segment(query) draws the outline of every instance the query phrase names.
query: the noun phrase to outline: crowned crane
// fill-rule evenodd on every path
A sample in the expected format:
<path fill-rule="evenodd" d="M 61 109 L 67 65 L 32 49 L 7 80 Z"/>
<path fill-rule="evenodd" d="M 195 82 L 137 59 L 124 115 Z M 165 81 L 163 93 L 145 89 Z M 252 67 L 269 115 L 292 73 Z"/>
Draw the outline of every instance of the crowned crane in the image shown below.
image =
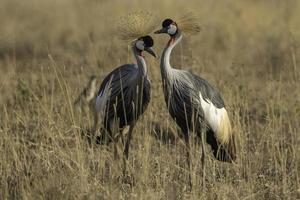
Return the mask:
<path fill-rule="evenodd" d="M 236 156 L 236 152 L 235 141 L 224 102 L 218 91 L 202 78 L 194 74 L 184 70 L 173 69 L 170 64 L 170 55 L 174 47 L 181 41 L 184 32 L 191 33 L 200 32 L 200 27 L 196 22 L 194 17 L 186 17 L 182 19 L 181 23 L 177 23 L 171 19 L 165 19 L 162 23 L 162 28 L 154 33 L 159 34 L 164 33 L 168 34 L 170 38 L 162 54 L 160 66 L 165 100 L 170 114 L 182 131 L 184 136 L 187 151 L 186 156 L 189 169 L 189 183 L 191 187 L 192 185 L 190 170 L 191 163 L 190 158 L 189 134 L 193 132 L 200 136 L 201 136 L 202 146 L 202 166 L 204 172 L 204 158 L 205 154 L 204 139 L 211 146 L 214 157 L 218 160 L 226 162 L 231 162 L 235 160 Z"/>
<path fill-rule="evenodd" d="M 130 142 L 132 136 L 132 132 L 136 122 L 141 114 L 143 114 L 147 107 L 150 100 L 150 82 L 148 78 L 147 68 L 143 53 L 144 50 L 156 58 L 156 55 L 152 48 L 153 44 L 153 39 L 149 36 L 143 36 L 132 42 L 132 50 L 137 62 L 136 64 L 126 64 L 119 67 L 112 71 L 109 75 L 105 77 L 100 87 L 96 100 L 96 110 L 93 131 L 96 131 L 99 118 L 101 118 L 104 128 L 112 141 L 115 137 L 115 131 L 119 130 L 121 137 L 122 135 L 122 129 L 127 126 L 129 126 L 124 152 L 127 160 Z"/>
<path fill-rule="evenodd" d="M 157 57 L 152 47 L 154 43 L 152 37 L 142 34 L 152 32 L 155 25 L 150 25 L 151 14 L 138 12 L 136 13 L 132 13 L 125 17 L 120 24 L 119 30 L 120 38 L 126 40 L 131 40 L 130 46 L 136 60 L 136 64 L 126 64 L 119 67 L 114 70 L 108 75 L 104 79 L 101 85 L 96 99 L 94 125 L 92 131 L 96 132 L 99 120 L 108 137 L 114 142 L 115 158 L 117 153 L 117 149 L 116 145 L 118 134 L 123 138 L 122 131 L 129 126 L 124 149 L 124 164 L 126 169 L 126 160 L 128 159 L 129 147 L 134 127 L 137 121 L 146 109 L 150 100 L 150 82 L 148 76 L 148 72 L 143 52 L 145 51 L 155 57 Z"/>

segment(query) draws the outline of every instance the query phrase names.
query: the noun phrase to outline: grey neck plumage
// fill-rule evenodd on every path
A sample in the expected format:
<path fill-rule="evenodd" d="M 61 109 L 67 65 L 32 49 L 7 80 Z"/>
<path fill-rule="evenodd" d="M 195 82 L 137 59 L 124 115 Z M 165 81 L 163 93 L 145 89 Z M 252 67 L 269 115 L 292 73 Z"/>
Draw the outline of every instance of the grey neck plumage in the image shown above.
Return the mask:
<path fill-rule="evenodd" d="M 163 82 L 169 82 L 173 80 L 173 76 L 174 74 L 173 69 L 170 64 L 170 56 L 173 49 L 181 40 L 182 39 L 182 35 L 181 32 L 178 32 L 175 37 L 171 37 L 166 46 L 164 50 L 162 55 L 160 67 L 161 69 L 161 74 Z"/>
<path fill-rule="evenodd" d="M 147 76 L 148 72 L 146 64 L 144 57 L 143 57 L 138 49 L 134 46 L 132 48 L 133 53 L 135 56 L 137 63 L 139 71 L 142 76 Z"/>

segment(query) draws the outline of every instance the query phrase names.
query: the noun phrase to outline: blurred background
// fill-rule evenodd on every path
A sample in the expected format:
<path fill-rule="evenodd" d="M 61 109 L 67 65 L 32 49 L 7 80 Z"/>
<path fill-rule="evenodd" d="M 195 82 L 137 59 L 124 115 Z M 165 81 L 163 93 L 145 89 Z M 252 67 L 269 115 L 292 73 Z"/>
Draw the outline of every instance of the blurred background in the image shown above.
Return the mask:
<path fill-rule="evenodd" d="M 10 197 L 45 198 L 99 198 L 108 199 L 129 197 L 135 199 L 197 199 L 201 198 L 218 199 L 293 199 L 300 198 L 300 156 L 299 137 L 300 103 L 299 69 L 300 55 L 300 2 L 296 0 L 267 0 L 263 1 L 205 0 L 153 0 L 149 1 L 125 0 L 0 0 L 0 155 L 0 193 L 4 199 Z M 197 187 L 191 194 L 184 191 L 185 181 L 180 175 L 184 149 L 180 144 L 173 146 L 163 145 L 161 141 L 155 139 L 151 134 L 157 134 L 153 127 L 159 126 L 160 129 L 177 130 L 171 119 L 162 124 L 168 116 L 162 95 L 159 65 L 159 61 L 146 55 L 152 86 L 152 99 L 146 115 L 135 132 L 133 145 L 132 170 L 136 172 L 136 185 L 130 190 L 116 180 L 121 171 L 110 157 L 111 153 L 109 148 L 94 148 L 86 146 L 80 135 L 83 128 L 89 128 L 92 119 L 89 113 L 78 113 L 73 109 L 72 102 L 84 87 L 91 75 L 95 74 L 98 79 L 98 87 L 106 74 L 119 65 L 134 61 L 127 44 L 116 37 L 115 27 L 120 16 L 136 10 L 144 10 L 152 12 L 158 17 L 157 29 L 164 18 L 176 19 L 187 12 L 191 11 L 198 15 L 202 30 L 198 35 L 185 37 L 172 53 L 172 65 L 176 68 L 188 69 L 206 79 L 220 91 L 227 105 L 234 130 L 239 136 L 240 155 L 238 164 L 234 168 L 211 161 L 211 168 L 208 172 L 207 188 L 201 188 L 199 171 L 200 147 L 196 146 L 194 154 L 194 180 Z M 156 52 L 160 55 L 167 40 L 167 36 L 154 36 Z M 117 167 L 106 172 L 107 162 Z"/>
<path fill-rule="evenodd" d="M 1 25 L 0 42 L 1 76 L 1 80 L 8 75 L 15 73 L 20 73 L 29 70 L 33 74 L 38 73 L 41 66 L 37 63 L 48 59 L 48 54 L 52 55 L 55 60 L 64 62 L 70 73 L 74 72 L 86 74 L 94 72 L 98 72 L 107 67 L 111 68 L 128 60 L 127 44 L 117 39 L 114 33 L 114 29 L 119 17 L 131 11 L 140 10 L 153 11 L 161 21 L 167 17 L 177 18 L 186 12 L 191 11 L 198 15 L 203 31 L 195 37 L 186 38 L 177 52 L 178 56 L 173 56 L 173 60 L 180 58 L 174 63 L 183 62 L 190 68 L 194 67 L 203 70 L 221 71 L 226 70 L 234 77 L 236 70 L 244 70 L 248 73 L 259 73 L 260 77 L 273 77 L 284 76 L 288 73 L 296 74 L 295 68 L 297 64 L 299 40 L 300 36 L 299 4 L 296 0 L 280 1 L 220 1 L 216 0 L 208 2 L 204 1 L 154 1 L 143 2 L 135 1 L 75 0 L 61 0 L 47 1 L 32 0 L 24 2 L 16 0 L 2 0 L 0 4 L 1 14 L 0 19 Z M 159 37 L 154 36 L 156 41 L 155 45 L 159 53 L 166 42 Z M 15 66 L 10 66 L 11 61 L 15 62 Z M 224 74 L 216 72 L 215 76 L 219 79 L 218 74 Z M 193 60 L 187 59 L 192 56 Z"/>

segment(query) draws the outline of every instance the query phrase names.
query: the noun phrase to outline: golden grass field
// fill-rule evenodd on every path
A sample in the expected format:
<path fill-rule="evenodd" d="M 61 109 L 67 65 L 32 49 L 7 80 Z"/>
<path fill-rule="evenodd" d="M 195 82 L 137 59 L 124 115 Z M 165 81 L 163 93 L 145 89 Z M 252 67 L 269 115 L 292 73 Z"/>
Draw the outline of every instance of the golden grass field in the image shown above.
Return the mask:
<path fill-rule="evenodd" d="M 0 160 L 0 199 L 256 199 L 300 199 L 300 68 L 300 2 L 296 0 L 274 1 L 193 0 L 189 1 L 175 0 L 130 1 L 126 0 L 0 0 L 0 7 Z M 146 58 L 152 83 L 151 102 L 145 114 L 139 121 L 134 130 L 128 165 L 132 185 L 120 180 L 122 172 L 122 159 L 114 160 L 112 146 L 89 144 L 85 136 L 92 125 L 93 120 L 91 112 L 87 109 L 79 110 L 74 108 L 73 102 L 87 82 L 90 75 L 97 74 L 99 86 L 105 75 L 119 65 L 135 61 L 124 42 L 117 39 L 114 30 L 118 17 L 134 10 L 147 10 L 155 13 L 161 22 L 166 17 L 176 18 L 188 10 L 198 14 L 202 29 L 201 33 L 191 37 L 185 37 L 172 54 L 172 65 L 189 70 L 206 79 L 220 91 L 226 103 L 233 129 L 238 138 L 238 157 L 236 165 L 216 162 L 211 155 L 206 160 L 205 186 L 202 186 L 201 158 L 201 146 L 195 142 L 192 143 L 192 177 L 194 186 L 191 192 L 187 188 L 187 175 L 184 143 L 177 135 L 177 129 L 166 108 L 162 93 L 159 61 L 146 54 Z M 169 37 L 154 35 L 155 51 L 160 54 Z"/>

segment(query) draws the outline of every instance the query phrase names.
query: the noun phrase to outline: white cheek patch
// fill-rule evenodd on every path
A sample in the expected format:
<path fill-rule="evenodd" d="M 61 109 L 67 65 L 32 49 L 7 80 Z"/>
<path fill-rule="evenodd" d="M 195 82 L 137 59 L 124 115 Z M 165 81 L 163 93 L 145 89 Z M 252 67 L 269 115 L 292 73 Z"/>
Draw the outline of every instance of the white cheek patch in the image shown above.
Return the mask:
<path fill-rule="evenodd" d="M 177 29 L 177 27 L 176 26 L 171 24 L 168 29 L 168 34 L 173 35 L 176 33 Z"/>
<path fill-rule="evenodd" d="M 139 40 L 136 42 L 136 45 L 137 49 L 141 50 L 142 52 L 144 50 L 144 46 L 145 46 L 143 41 Z"/>

